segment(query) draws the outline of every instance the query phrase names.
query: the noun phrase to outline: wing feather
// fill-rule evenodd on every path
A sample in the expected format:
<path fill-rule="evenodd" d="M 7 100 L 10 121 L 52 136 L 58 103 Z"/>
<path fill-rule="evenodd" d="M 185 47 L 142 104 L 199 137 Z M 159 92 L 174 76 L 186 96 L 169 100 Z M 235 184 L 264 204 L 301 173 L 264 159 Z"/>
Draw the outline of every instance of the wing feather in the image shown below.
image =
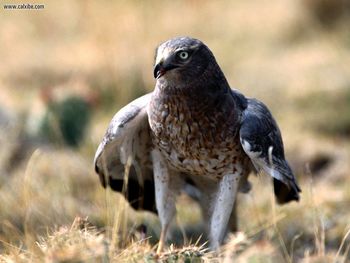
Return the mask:
<path fill-rule="evenodd" d="M 103 187 L 110 186 L 113 190 L 121 192 L 124 185 L 124 177 L 125 167 L 130 157 L 131 163 L 127 187 L 127 199 L 134 208 L 149 210 L 155 212 L 154 195 L 154 187 L 152 167 L 150 156 L 152 145 L 150 134 L 150 128 L 148 123 L 147 106 L 151 96 L 151 92 L 131 102 L 117 112 L 111 121 L 103 138 L 96 152 L 94 160 L 95 170 L 98 174 Z"/>
<path fill-rule="evenodd" d="M 301 191 L 298 185 L 295 177 L 288 163 L 285 159 L 283 143 L 280 131 L 275 120 L 266 106 L 260 101 L 253 99 L 247 99 L 247 108 L 243 111 L 242 122 L 240 132 L 240 139 L 243 149 L 250 158 L 257 171 L 263 171 L 274 178 L 274 188 L 275 194 L 279 203 L 285 203 L 294 200 L 299 200 L 299 194 Z"/>

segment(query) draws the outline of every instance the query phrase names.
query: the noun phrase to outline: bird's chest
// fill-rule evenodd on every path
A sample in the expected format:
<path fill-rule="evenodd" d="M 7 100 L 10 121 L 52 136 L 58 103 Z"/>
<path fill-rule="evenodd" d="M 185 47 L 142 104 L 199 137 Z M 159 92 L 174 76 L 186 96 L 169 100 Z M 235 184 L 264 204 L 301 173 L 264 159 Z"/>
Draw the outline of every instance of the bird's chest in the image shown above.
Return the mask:
<path fill-rule="evenodd" d="M 238 135 L 237 117 L 218 110 L 214 110 L 209 114 L 191 109 L 185 104 L 168 102 L 159 104 L 154 107 L 150 104 L 149 116 L 149 120 L 152 132 L 152 138 L 156 146 L 167 160 L 170 166 L 175 169 L 193 175 L 202 175 L 213 176 L 220 178 L 226 173 L 233 172 L 240 160 L 242 155 L 242 151 Z"/>

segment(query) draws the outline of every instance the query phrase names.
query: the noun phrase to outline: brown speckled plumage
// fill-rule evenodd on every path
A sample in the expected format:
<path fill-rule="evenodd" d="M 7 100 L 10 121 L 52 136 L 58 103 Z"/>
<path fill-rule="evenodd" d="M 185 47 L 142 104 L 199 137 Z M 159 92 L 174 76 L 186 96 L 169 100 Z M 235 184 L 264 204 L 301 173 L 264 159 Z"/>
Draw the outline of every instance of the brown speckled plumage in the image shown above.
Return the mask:
<path fill-rule="evenodd" d="M 155 144 L 173 168 L 182 172 L 192 175 L 201 176 L 205 176 L 212 179 L 221 179 L 225 173 L 234 172 L 236 164 L 241 163 L 243 158 L 248 158 L 244 153 L 239 140 L 239 126 L 241 115 L 229 93 L 223 93 L 217 103 L 206 94 L 195 96 L 196 92 L 195 89 L 201 89 L 201 87 L 189 88 L 173 88 L 165 86 L 167 84 L 159 83 L 153 93 L 148 110 L 150 126 L 153 132 L 152 137 Z"/>

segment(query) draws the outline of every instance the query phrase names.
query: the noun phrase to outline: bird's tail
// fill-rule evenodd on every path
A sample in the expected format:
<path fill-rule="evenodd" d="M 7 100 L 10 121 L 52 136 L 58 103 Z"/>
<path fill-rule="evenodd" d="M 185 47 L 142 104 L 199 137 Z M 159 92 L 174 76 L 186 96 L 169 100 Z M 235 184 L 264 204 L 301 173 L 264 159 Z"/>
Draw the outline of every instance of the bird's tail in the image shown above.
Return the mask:
<path fill-rule="evenodd" d="M 284 204 L 294 200 L 295 201 L 299 201 L 300 197 L 299 196 L 299 192 L 300 194 L 301 190 L 296 181 L 292 171 L 287 162 L 287 161 L 283 160 L 279 160 L 278 165 L 273 168 L 277 170 L 275 171 L 281 175 L 282 176 L 275 177 L 273 178 L 274 192 L 278 203 L 280 204 Z M 283 181 L 278 179 L 279 178 L 283 178 L 284 180 Z"/>

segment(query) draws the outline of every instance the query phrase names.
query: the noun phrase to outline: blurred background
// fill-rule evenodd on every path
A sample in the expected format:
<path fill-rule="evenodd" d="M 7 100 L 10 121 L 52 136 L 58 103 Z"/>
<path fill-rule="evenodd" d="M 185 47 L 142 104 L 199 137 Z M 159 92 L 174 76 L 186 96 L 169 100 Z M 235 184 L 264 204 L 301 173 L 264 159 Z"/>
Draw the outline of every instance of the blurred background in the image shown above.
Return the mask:
<path fill-rule="evenodd" d="M 125 226 L 124 236 L 137 236 L 139 224 L 147 224 L 147 235 L 151 235 L 151 244 L 157 240 L 159 225 L 157 217 L 147 213 L 137 213 L 128 207 L 118 195 L 101 187 L 92 165 L 94 153 L 113 114 L 132 99 L 153 90 L 155 82 L 152 75 L 154 52 L 158 44 L 174 36 L 186 35 L 201 39 L 210 47 L 231 85 L 250 97 L 254 97 L 266 103 L 278 121 L 283 135 L 287 157 L 299 180 L 303 190 L 300 202 L 275 207 L 270 180 L 267 176 L 252 177 L 253 189 L 249 194 L 239 196 L 239 227 L 246 235 L 240 247 L 232 254 L 242 262 L 328 262 L 342 259 L 345 263 L 350 247 L 346 233 L 350 226 L 350 0 L 317 0 L 155 1 L 62 1 L 30 2 L 46 5 L 43 10 L 5 10 L 1 5 L 0 18 L 0 252 L 3 260 L 23 260 L 44 258 L 58 261 L 67 257 L 67 247 L 81 248 L 81 241 L 57 242 L 53 233 L 60 233 L 79 216 L 111 238 L 117 224 Z M 177 225 L 173 225 L 173 238 L 178 244 L 198 236 L 201 228 L 199 207 L 188 198 L 181 196 L 178 208 Z M 100 247 L 90 257 L 98 257 L 104 254 L 102 239 L 92 238 L 84 241 L 85 246 Z M 118 238 L 118 249 L 127 246 L 123 238 Z M 2 1 L 2 5 L 20 3 L 15 1 Z M 77 251 L 72 255 L 85 259 Z"/>

